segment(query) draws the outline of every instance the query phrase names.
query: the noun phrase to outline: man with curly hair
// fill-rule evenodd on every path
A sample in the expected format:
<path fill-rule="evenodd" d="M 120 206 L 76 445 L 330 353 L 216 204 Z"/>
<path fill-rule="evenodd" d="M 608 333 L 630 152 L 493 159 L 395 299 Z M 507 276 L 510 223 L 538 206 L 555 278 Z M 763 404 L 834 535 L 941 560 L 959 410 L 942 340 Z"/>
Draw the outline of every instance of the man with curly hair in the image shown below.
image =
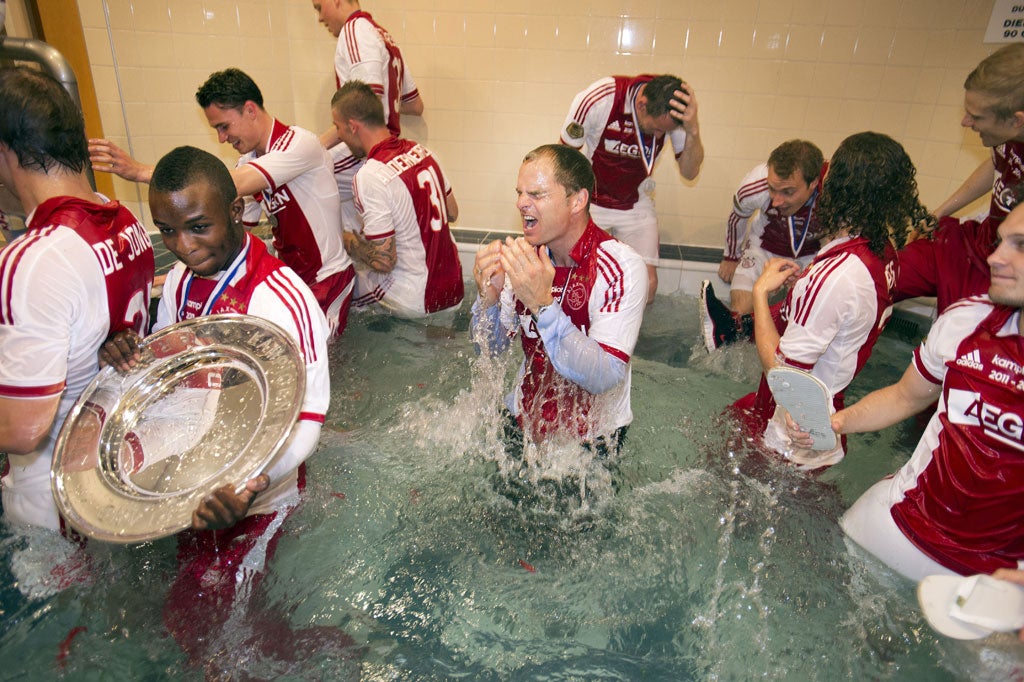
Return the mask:
<path fill-rule="evenodd" d="M 938 228 L 926 238 L 914 241 L 900 252 L 900 275 L 897 281 L 897 301 L 918 296 L 935 296 L 938 313 L 960 298 L 984 293 L 989 287 L 989 267 L 986 260 L 995 247 L 999 225 L 1020 201 L 1024 179 L 1024 75 L 1024 43 L 1004 46 L 978 64 L 964 82 L 964 114 L 961 125 L 978 133 L 983 145 L 992 149 L 991 155 L 933 213 L 939 220 Z M 970 219 L 960 220 L 950 215 L 991 191 L 989 214 L 981 220 Z"/>
<path fill-rule="evenodd" d="M 913 164 L 902 147 L 889 136 L 866 131 L 849 137 L 841 143 L 830 161 L 816 212 L 821 225 L 821 249 L 805 272 L 792 259 L 770 258 L 753 287 L 755 343 L 765 373 L 776 366 L 789 366 L 808 371 L 829 387 L 835 408 L 842 409 L 844 389 L 865 364 L 890 315 L 897 270 L 896 248 L 903 246 L 907 230 L 923 221 L 933 220 L 919 201 Z M 750 426 L 763 431 L 765 444 L 803 469 L 810 470 L 838 463 L 845 454 L 845 441 L 828 451 L 792 448 L 785 429 L 785 410 L 777 408 L 764 375 L 758 390 L 733 404 Z M 770 295 L 787 285 L 792 285 L 783 303 L 769 306 Z"/>

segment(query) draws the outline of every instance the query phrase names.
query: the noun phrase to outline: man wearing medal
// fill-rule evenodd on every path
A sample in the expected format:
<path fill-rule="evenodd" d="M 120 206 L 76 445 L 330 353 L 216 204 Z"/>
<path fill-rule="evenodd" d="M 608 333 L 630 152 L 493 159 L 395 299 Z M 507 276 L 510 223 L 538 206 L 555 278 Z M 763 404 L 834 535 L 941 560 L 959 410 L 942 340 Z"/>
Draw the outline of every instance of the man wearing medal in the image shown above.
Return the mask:
<path fill-rule="evenodd" d="M 719 268 L 719 278 L 732 285 L 728 308 L 716 298 L 710 280 L 703 281 L 701 292 L 702 331 L 709 352 L 743 337 L 749 337 L 753 326 L 751 315 L 754 309 L 753 286 L 770 258 L 779 257 L 793 260 L 803 269 L 812 261 L 820 246 L 817 238 L 819 227 L 814 211 L 827 166 L 820 148 L 805 140 L 788 140 L 774 149 L 766 162 L 759 165 L 747 174 L 733 198 L 733 208 L 729 215 L 725 250 Z"/>
<path fill-rule="evenodd" d="M 583 150 L 591 160 L 596 178 L 591 214 L 595 223 L 635 249 L 648 265 L 648 304 L 652 301 L 657 288 L 657 270 L 659 241 L 657 220 L 652 197 L 655 182 L 651 177 L 657 157 L 669 137 L 681 175 L 688 180 L 695 179 L 703 162 L 704 150 L 700 139 L 696 97 L 691 86 L 670 75 L 613 76 L 600 79 L 578 94 L 573 101 L 561 133 L 561 143 Z"/>
<path fill-rule="evenodd" d="M 300 276 L 313 292 L 330 325 L 333 336 L 340 336 L 346 327 L 355 275 L 352 261 L 344 247 L 342 236 L 342 205 L 334 170 L 335 162 L 312 133 L 299 127 L 284 124 L 264 109 L 263 94 L 251 77 L 234 67 L 211 74 L 196 92 L 196 100 L 221 143 L 228 143 L 241 155 L 231 173 L 238 194 L 246 199 L 242 222 L 250 230 L 258 225 L 261 215 L 266 215 L 272 227 L 274 248 L 278 257 Z M 106 139 L 89 139 L 89 151 L 94 170 L 113 173 L 132 182 L 149 183 L 154 167 L 135 160 L 127 152 Z"/>
<path fill-rule="evenodd" d="M 561 144 L 540 146 L 525 157 L 517 181 L 517 207 L 523 219 L 523 237 L 491 242 L 476 252 L 474 275 L 479 293 L 473 307 L 473 337 L 478 346 L 496 352 L 507 350 L 514 335 L 520 335 L 525 357 L 519 371 L 515 391 L 504 401 L 519 428 L 535 443 L 557 437 L 584 442 L 599 451 L 616 451 L 632 418 L 630 403 L 630 360 L 638 335 L 646 300 L 647 278 L 643 260 L 632 250 L 596 226 L 588 211 L 595 178 L 590 164 L 581 152 Z"/>
<path fill-rule="evenodd" d="M 184 650 L 191 664 L 221 671 L 237 664 L 216 660 L 219 627 L 228 621 L 232 606 L 242 607 L 262 579 L 288 516 L 297 503 L 305 480 L 305 462 L 316 448 L 331 396 L 327 352 L 329 325 L 311 290 L 292 269 L 269 253 L 265 244 L 245 230 L 243 220 L 244 203 L 226 166 L 213 155 L 194 147 L 179 147 L 166 154 L 154 168 L 150 181 L 149 202 L 153 219 L 167 249 L 179 259 L 165 281 L 154 331 L 188 319 L 215 314 L 247 314 L 277 324 L 295 343 L 305 366 L 305 391 L 296 424 L 270 468 L 245 484 L 240 492 L 231 484 L 209 492 L 192 513 L 192 527 L 178 534 L 179 573 L 171 586 L 164 614 L 165 625 Z M 123 332 L 113 336 L 100 350 L 100 362 L 125 372 L 141 359 L 139 334 Z M 294 633 L 290 629 L 272 626 L 281 615 L 263 612 L 247 618 L 255 648 L 273 653 L 275 640 L 283 651 Z M 196 373 L 189 378 L 199 379 L 177 389 L 176 396 L 207 393 L 206 411 L 216 404 L 222 383 L 219 374 Z M 162 434 L 158 428 L 152 433 L 136 433 L 138 456 L 143 462 L 167 444 L 153 438 Z M 345 638 L 344 632 L 323 633 L 335 642 Z M 188 423 L 179 411 L 176 424 Z"/>

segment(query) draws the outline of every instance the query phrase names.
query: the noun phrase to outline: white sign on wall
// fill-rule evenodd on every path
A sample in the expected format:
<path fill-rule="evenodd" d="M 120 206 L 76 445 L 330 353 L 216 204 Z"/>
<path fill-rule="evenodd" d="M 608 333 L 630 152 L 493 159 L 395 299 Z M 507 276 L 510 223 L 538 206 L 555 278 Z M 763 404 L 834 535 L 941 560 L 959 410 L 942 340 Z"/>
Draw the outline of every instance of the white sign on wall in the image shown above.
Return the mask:
<path fill-rule="evenodd" d="M 1012 42 L 1024 42 L 1024 0 L 996 0 L 984 39 L 985 43 Z"/>

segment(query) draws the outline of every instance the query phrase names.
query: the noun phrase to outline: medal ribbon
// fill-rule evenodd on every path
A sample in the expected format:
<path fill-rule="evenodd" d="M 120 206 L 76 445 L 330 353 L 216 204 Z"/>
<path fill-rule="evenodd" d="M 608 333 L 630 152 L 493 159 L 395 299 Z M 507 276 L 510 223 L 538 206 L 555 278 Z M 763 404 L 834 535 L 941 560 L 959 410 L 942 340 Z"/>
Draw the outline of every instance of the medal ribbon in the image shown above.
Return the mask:
<path fill-rule="evenodd" d="M 247 237 L 245 245 L 227 274 L 219 280 L 213 291 L 206 301 L 197 317 L 207 315 L 217 302 L 236 275 L 241 266 L 246 260 L 250 245 Z M 182 301 L 178 311 L 178 319 L 183 320 L 188 301 L 191 288 L 195 275 L 189 270 L 189 276 Z"/>

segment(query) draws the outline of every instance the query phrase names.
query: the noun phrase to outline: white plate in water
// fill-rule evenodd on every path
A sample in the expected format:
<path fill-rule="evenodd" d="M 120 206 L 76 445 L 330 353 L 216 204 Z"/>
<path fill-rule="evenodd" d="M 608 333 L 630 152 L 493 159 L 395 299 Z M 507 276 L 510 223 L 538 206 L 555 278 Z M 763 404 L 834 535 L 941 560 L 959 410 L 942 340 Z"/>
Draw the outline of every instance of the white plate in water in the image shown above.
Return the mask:
<path fill-rule="evenodd" d="M 305 369 L 298 348 L 282 328 L 260 318 L 243 315 L 215 315 L 188 320 L 168 327 L 144 339 L 142 363 L 123 375 L 108 366 L 99 372 L 70 411 L 56 443 L 51 472 L 51 485 L 60 514 L 75 529 L 94 539 L 122 543 L 141 542 L 170 535 L 190 526 L 192 513 L 204 496 L 227 484 L 241 490 L 247 481 L 267 469 L 284 444 L 299 415 L 305 389 Z"/>

